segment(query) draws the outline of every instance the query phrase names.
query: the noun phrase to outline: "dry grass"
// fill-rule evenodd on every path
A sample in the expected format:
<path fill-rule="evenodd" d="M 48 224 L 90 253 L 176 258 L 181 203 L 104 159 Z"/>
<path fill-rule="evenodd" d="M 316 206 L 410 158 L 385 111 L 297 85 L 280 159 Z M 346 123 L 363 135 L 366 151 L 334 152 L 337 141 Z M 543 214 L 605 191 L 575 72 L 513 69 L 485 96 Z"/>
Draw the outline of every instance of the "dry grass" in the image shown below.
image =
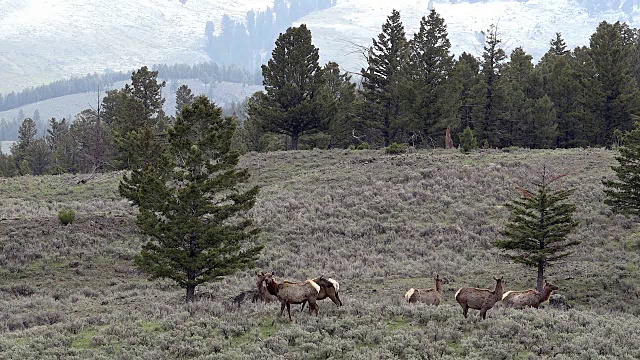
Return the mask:
<path fill-rule="evenodd" d="M 635 221 L 614 215 L 603 205 L 602 178 L 612 176 L 613 153 L 601 149 L 544 151 L 489 151 L 466 156 L 453 151 L 428 151 L 392 156 L 379 151 L 310 151 L 250 154 L 241 160 L 253 173 L 253 181 L 263 187 L 253 214 L 264 231 L 259 240 L 268 244 L 259 263 L 260 270 L 274 270 L 288 279 L 304 279 L 324 274 L 340 280 L 344 307 L 338 308 L 328 301 L 320 302 L 320 318 L 296 312 L 294 324 L 277 318 L 279 305 L 246 304 L 231 312 L 228 299 L 254 285 L 253 272 L 244 272 L 199 289 L 204 292 L 217 287 L 216 295 L 192 305 L 182 305 L 183 292 L 167 281 L 150 282 L 131 265 L 141 243 L 134 224 L 134 212 L 117 194 L 118 173 L 102 175 L 85 185 L 76 185 L 74 176 L 25 177 L 0 181 L 0 240 L 0 352 L 11 358 L 203 358 L 222 359 L 269 358 L 277 359 L 320 358 L 378 359 L 391 358 L 583 358 L 636 358 L 640 356 L 640 232 Z M 572 199 L 577 203 L 580 225 L 573 235 L 583 243 L 564 263 L 549 269 L 547 274 L 574 308 L 569 311 L 546 309 L 536 311 L 490 310 L 487 322 L 465 322 L 452 294 L 461 286 L 493 287 L 493 276 L 504 275 L 506 290 L 530 288 L 535 285 L 535 271 L 507 263 L 492 245 L 508 215 L 503 205 L 545 164 L 557 173 L 571 173 L 561 183 L 578 188 Z M 448 279 L 441 307 L 409 306 L 402 299 L 409 287 L 431 287 L 435 272 Z M 55 214 L 63 207 L 77 212 L 77 221 L 61 227 Z"/>

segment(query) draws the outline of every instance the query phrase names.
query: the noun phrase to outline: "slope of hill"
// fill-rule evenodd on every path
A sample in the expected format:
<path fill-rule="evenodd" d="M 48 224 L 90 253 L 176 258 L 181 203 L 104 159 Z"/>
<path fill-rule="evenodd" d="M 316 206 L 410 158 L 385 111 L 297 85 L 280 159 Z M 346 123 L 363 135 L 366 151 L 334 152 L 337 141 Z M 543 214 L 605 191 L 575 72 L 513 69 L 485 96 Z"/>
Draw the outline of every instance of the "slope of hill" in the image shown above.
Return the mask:
<path fill-rule="evenodd" d="M 273 1 L 253 0 L 234 1 L 230 0 L 191 0 L 184 3 L 178 0 L 155 1 L 151 0 L 130 1 L 126 0 L 89 0 L 85 1 L 65 0 L 0 0 L 0 67 L 3 77 L 0 93 L 5 93 L 71 76 L 103 71 L 108 68 L 125 71 L 145 65 L 160 63 L 197 63 L 209 60 L 204 52 L 204 32 L 206 21 L 219 21 L 224 13 L 241 19 L 249 9 L 264 9 Z"/>
<path fill-rule="evenodd" d="M 81 175 L 70 175 L 0 179 L 0 250 L 0 305 L 0 351 L 6 358 L 128 358 L 312 359 L 471 358 L 475 359 L 602 358 L 631 359 L 640 357 L 640 246 L 637 221 L 614 215 L 603 205 L 602 178 L 612 176 L 613 152 L 596 149 L 487 152 L 469 154 L 440 150 L 389 157 L 380 151 L 308 151 L 249 154 L 241 159 L 241 166 L 250 168 L 253 183 L 262 186 L 256 206 L 251 212 L 263 231 L 259 240 L 265 244 L 257 271 L 275 270 L 278 279 L 302 280 L 324 274 L 339 280 L 343 308 L 322 300 L 318 318 L 293 310 L 294 322 L 278 318 L 279 304 L 243 303 L 239 308 L 228 299 L 255 286 L 253 269 L 199 288 L 201 302 L 183 305 L 184 292 L 169 281 L 148 281 L 133 266 L 133 256 L 139 252 L 142 239 L 136 230 L 133 209 L 116 194 L 120 173 L 99 174 L 84 185 L 76 184 Z M 572 236 L 581 242 L 574 254 L 545 273 L 573 308 L 567 311 L 547 307 L 537 310 L 491 309 L 485 322 L 464 321 L 453 294 L 462 286 L 492 287 L 494 276 L 504 275 L 507 290 L 531 288 L 535 284 L 536 270 L 509 263 L 492 246 L 509 214 L 503 203 L 520 195 L 517 186 L 526 186 L 544 164 L 556 173 L 571 173 L 561 184 L 578 188 L 574 195 L 579 225 Z M 441 306 L 409 306 L 402 297 L 409 287 L 432 287 L 435 272 L 448 279 Z M 59 208 L 75 208 L 78 220 L 69 226 L 60 226 L 56 217 Z"/>
<path fill-rule="evenodd" d="M 66 0 L 0 0 L 0 67 L 3 76 L 0 93 L 5 93 L 71 76 L 102 71 L 106 69 L 126 70 L 156 63 L 195 63 L 209 60 L 204 51 L 204 30 L 207 21 L 213 21 L 218 27 L 223 13 L 241 21 L 248 9 L 262 10 L 273 5 L 273 0 L 189 0 L 184 4 L 178 0 L 151 1 L 101 0 L 80 1 Z M 548 42 L 556 31 L 562 32 L 570 46 L 585 45 L 600 20 L 631 20 L 630 15 L 638 15 L 638 9 L 627 14 L 621 11 L 609 11 L 591 15 L 576 0 L 541 1 L 491 0 L 473 3 L 436 1 L 435 6 L 447 22 L 454 53 L 465 51 L 478 55 L 482 48 L 478 34 L 492 23 L 497 23 L 508 50 L 521 45 L 538 59 L 546 49 Z M 409 35 L 415 30 L 421 16 L 428 12 L 428 0 L 339 0 L 336 7 L 310 14 L 300 21 L 308 24 L 313 33 L 316 45 L 320 47 L 323 61 L 334 60 L 357 72 L 363 64 L 359 46 L 368 46 L 393 7 L 401 10 Z"/>

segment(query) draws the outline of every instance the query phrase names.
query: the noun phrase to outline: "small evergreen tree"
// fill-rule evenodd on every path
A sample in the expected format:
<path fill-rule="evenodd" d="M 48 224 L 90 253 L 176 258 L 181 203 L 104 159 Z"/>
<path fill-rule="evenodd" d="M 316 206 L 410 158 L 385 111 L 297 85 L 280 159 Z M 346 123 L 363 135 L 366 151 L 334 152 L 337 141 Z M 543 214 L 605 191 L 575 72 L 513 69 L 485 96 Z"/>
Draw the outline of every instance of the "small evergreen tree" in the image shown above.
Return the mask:
<path fill-rule="evenodd" d="M 636 128 L 626 133 L 623 138 L 623 145 L 619 149 L 619 154 L 616 158 L 618 165 L 611 167 L 616 174 L 617 179 L 604 181 L 606 198 L 605 203 L 613 208 L 614 211 L 624 214 L 633 215 L 640 215 L 640 123 L 636 122 Z"/>
<path fill-rule="evenodd" d="M 478 146 L 474 131 L 468 126 L 467 126 L 463 132 L 459 135 L 460 141 L 460 145 L 464 153 L 468 153 L 472 150 L 477 148 Z"/>
<path fill-rule="evenodd" d="M 239 270 L 253 266 L 261 247 L 251 244 L 251 240 L 257 233 L 257 229 L 253 228 L 251 220 L 241 215 L 253 207 L 258 191 L 258 187 L 246 188 L 242 185 L 248 180 L 249 172 L 237 169 L 239 155 L 231 150 L 231 141 L 236 121 L 221 116 L 222 110 L 203 96 L 198 96 L 193 103 L 183 108 L 168 136 L 168 148 L 156 163 L 135 169 L 120 182 L 119 192 L 139 208 L 137 223 L 141 233 L 149 239 L 135 260 L 137 266 L 155 278 L 170 278 L 186 289 L 186 302 L 194 301 L 195 288 L 202 283 L 218 280 Z"/>
<path fill-rule="evenodd" d="M 532 192 L 522 188 L 522 197 L 506 205 L 511 213 L 510 219 L 502 232 L 503 239 L 497 241 L 495 246 L 505 251 L 506 256 L 514 262 L 537 268 L 537 290 L 541 292 L 544 282 L 544 271 L 546 266 L 558 261 L 570 254 L 569 248 L 578 244 L 578 241 L 566 238 L 569 234 L 578 224 L 572 217 L 576 207 L 567 201 L 574 189 L 555 190 L 550 186 L 565 175 L 551 177 L 545 167 L 542 173 L 541 180 L 533 183 L 536 189 Z"/>

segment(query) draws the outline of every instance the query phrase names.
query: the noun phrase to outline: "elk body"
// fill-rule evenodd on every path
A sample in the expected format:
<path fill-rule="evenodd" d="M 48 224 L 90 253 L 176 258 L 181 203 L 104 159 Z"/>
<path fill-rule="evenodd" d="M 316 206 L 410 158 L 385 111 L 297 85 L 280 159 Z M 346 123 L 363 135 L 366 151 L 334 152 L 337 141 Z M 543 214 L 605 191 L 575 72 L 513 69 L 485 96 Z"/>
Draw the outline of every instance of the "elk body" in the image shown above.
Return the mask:
<path fill-rule="evenodd" d="M 486 319 L 486 312 L 494 306 L 496 302 L 502 299 L 504 288 L 504 282 L 502 277 L 493 279 L 497 281 L 494 290 L 478 288 L 462 288 L 457 291 L 455 295 L 455 299 L 459 303 L 463 310 L 463 314 L 466 320 L 468 313 L 468 309 L 472 309 L 481 310 L 477 317 L 482 317 L 482 319 Z"/>
<path fill-rule="evenodd" d="M 311 279 L 320 286 L 320 290 L 318 294 L 317 300 L 323 300 L 329 297 L 338 307 L 343 305 L 339 297 L 339 283 L 335 280 L 331 278 L 324 278 L 324 276 L 320 276 L 319 278 Z M 306 303 L 306 301 L 302 303 L 301 311 L 303 310 Z"/>
<path fill-rule="evenodd" d="M 276 296 L 281 303 L 281 309 L 280 316 L 282 316 L 286 305 L 290 321 L 292 320 L 291 316 L 290 307 L 291 304 L 300 304 L 304 302 L 309 302 L 309 313 L 311 313 L 314 309 L 317 317 L 318 315 L 318 306 L 316 301 L 321 287 L 312 280 L 308 280 L 304 282 L 284 282 L 278 283 L 273 278 L 273 273 L 267 273 L 264 280 L 267 289 L 270 294 Z"/>
<path fill-rule="evenodd" d="M 521 309 L 528 307 L 538 308 L 540 304 L 549 300 L 549 298 L 554 290 L 558 290 L 558 287 L 546 281 L 541 292 L 533 289 L 522 291 L 509 291 L 505 293 L 502 298 L 502 304 L 506 307 Z"/>
<path fill-rule="evenodd" d="M 442 285 L 446 283 L 446 281 L 440 278 L 437 274 L 434 279 L 435 281 L 435 288 L 423 289 L 416 289 L 412 288 L 405 293 L 405 298 L 407 302 L 412 303 L 420 302 L 426 304 L 438 306 L 442 300 L 442 294 L 443 290 Z"/>

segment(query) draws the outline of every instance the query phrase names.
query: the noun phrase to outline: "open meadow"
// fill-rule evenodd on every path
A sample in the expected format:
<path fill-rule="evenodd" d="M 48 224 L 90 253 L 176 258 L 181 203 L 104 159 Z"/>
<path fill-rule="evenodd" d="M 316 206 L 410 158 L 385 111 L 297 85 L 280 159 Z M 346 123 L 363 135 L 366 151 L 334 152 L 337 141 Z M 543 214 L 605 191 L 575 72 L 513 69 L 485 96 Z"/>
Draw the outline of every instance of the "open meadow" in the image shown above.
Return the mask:
<path fill-rule="evenodd" d="M 229 299 L 256 286 L 254 270 L 240 272 L 229 278 L 197 288 L 200 301 L 184 305 L 184 291 L 168 281 L 150 281 L 134 267 L 133 260 L 144 240 L 136 233 L 135 212 L 116 192 L 122 173 L 100 174 L 85 184 L 76 184 L 82 175 L 0 178 L 0 359 L 379 359 L 544 359 L 640 359 L 640 228 L 636 219 L 615 215 L 603 204 L 602 179 L 613 177 L 614 152 L 600 149 L 542 150 L 507 149 L 482 151 L 466 155 L 450 150 L 433 150 L 390 156 L 379 150 L 351 151 L 347 150 L 252 153 L 242 157 L 240 166 L 250 168 L 253 183 L 262 187 L 252 213 L 262 231 L 258 240 L 265 245 L 256 271 L 275 271 L 277 280 L 302 280 L 323 274 L 340 281 L 340 296 L 345 306 L 337 307 L 329 300 L 319 301 L 319 318 L 292 306 L 293 322 L 278 317 L 280 305 L 246 302 L 236 309 Z M 493 276 L 504 276 L 505 291 L 535 288 L 536 270 L 509 263 L 493 245 L 509 215 L 504 204 L 521 195 L 518 186 L 530 187 L 529 181 L 539 174 L 543 165 L 557 174 L 570 173 L 559 185 L 577 188 L 571 200 L 577 205 L 578 228 L 570 236 L 582 242 L 565 262 L 547 269 L 547 278 L 558 286 L 572 309 L 491 309 L 486 321 L 475 322 L 476 309 L 465 322 L 460 307 L 454 300 L 455 291 L 462 286 L 494 287 Z M 411 287 L 431 288 L 436 273 L 447 279 L 441 306 L 408 305 L 403 294 Z M 77 220 L 68 226 L 60 225 L 56 214 L 64 207 L 76 210 Z"/>

